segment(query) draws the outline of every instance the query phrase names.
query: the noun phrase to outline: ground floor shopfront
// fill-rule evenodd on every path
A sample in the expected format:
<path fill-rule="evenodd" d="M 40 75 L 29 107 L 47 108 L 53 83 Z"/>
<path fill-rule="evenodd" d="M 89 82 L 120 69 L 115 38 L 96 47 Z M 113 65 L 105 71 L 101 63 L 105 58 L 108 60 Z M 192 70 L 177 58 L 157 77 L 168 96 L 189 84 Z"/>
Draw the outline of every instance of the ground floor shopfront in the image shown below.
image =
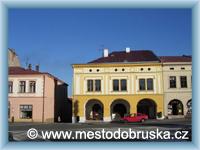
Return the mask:
<path fill-rule="evenodd" d="M 73 113 L 75 117 L 77 117 L 80 122 L 84 122 L 88 120 L 95 120 L 110 121 L 114 119 L 117 116 L 123 117 L 125 115 L 131 113 L 143 113 L 148 115 L 150 119 L 154 119 L 158 117 L 162 117 L 164 113 L 164 106 L 163 95 L 159 94 L 154 94 L 144 95 L 140 94 L 142 95 L 127 95 L 121 96 L 123 95 L 117 96 L 118 95 L 94 96 L 74 96 L 73 104 L 74 102 Z"/>
<path fill-rule="evenodd" d="M 192 94 L 190 92 L 186 92 L 184 93 L 165 93 L 164 97 L 165 103 L 164 113 L 165 117 L 170 119 L 173 118 L 183 118 L 187 115 L 192 113 Z"/>

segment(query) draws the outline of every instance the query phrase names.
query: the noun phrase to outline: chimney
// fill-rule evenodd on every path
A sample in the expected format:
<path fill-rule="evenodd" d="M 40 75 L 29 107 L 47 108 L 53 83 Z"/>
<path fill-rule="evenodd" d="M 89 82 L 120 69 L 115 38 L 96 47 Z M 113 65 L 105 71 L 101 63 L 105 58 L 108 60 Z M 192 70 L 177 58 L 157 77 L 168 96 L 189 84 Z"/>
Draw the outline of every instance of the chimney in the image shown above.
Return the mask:
<path fill-rule="evenodd" d="M 30 63 L 28 66 L 29 71 L 30 70 L 32 69 L 32 65 Z"/>
<path fill-rule="evenodd" d="M 36 65 L 35 68 L 35 70 L 39 72 L 39 65 Z"/>
<path fill-rule="evenodd" d="M 105 48 L 103 52 L 103 57 L 108 57 L 108 55 L 109 53 L 107 48 Z"/>
<path fill-rule="evenodd" d="M 130 53 L 130 47 L 126 47 L 126 53 Z"/>

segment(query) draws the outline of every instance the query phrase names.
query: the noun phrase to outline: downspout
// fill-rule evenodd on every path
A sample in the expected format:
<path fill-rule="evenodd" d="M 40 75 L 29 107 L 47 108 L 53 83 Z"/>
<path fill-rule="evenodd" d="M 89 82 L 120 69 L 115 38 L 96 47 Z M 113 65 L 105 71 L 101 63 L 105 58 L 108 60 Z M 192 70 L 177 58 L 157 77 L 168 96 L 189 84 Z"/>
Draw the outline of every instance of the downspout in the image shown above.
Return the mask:
<path fill-rule="evenodd" d="M 42 122 L 44 122 L 44 108 L 45 104 L 44 106 L 45 98 L 45 75 L 43 75 L 43 104 L 42 117 Z"/>

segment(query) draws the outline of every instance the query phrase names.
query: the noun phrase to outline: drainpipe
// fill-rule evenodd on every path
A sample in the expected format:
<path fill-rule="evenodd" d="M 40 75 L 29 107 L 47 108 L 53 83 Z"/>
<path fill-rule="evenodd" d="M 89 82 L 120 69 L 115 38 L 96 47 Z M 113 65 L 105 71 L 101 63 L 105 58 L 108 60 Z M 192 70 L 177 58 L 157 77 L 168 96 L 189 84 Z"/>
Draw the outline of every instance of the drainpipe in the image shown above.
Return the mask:
<path fill-rule="evenodd" d="M 42 117 L 42 122 L 44 122 L 44 109 L 45 95 L 45 75 L 43 75 L 43 104 Z"/>

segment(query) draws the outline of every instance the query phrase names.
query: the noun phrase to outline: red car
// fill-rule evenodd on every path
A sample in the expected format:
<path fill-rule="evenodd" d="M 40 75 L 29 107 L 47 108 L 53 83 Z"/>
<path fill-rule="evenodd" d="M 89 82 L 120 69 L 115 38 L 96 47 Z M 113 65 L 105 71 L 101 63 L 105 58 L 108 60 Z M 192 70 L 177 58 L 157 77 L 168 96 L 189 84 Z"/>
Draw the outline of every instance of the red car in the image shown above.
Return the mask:
<path fill-rule="evenodd" d="M 148 116 L 144 114 L 140 113 L 133 113 L 135 114 L 131 114 L 122 118 L 123 121 L 128 122 L 143 122 L 148 119 Z"/>

